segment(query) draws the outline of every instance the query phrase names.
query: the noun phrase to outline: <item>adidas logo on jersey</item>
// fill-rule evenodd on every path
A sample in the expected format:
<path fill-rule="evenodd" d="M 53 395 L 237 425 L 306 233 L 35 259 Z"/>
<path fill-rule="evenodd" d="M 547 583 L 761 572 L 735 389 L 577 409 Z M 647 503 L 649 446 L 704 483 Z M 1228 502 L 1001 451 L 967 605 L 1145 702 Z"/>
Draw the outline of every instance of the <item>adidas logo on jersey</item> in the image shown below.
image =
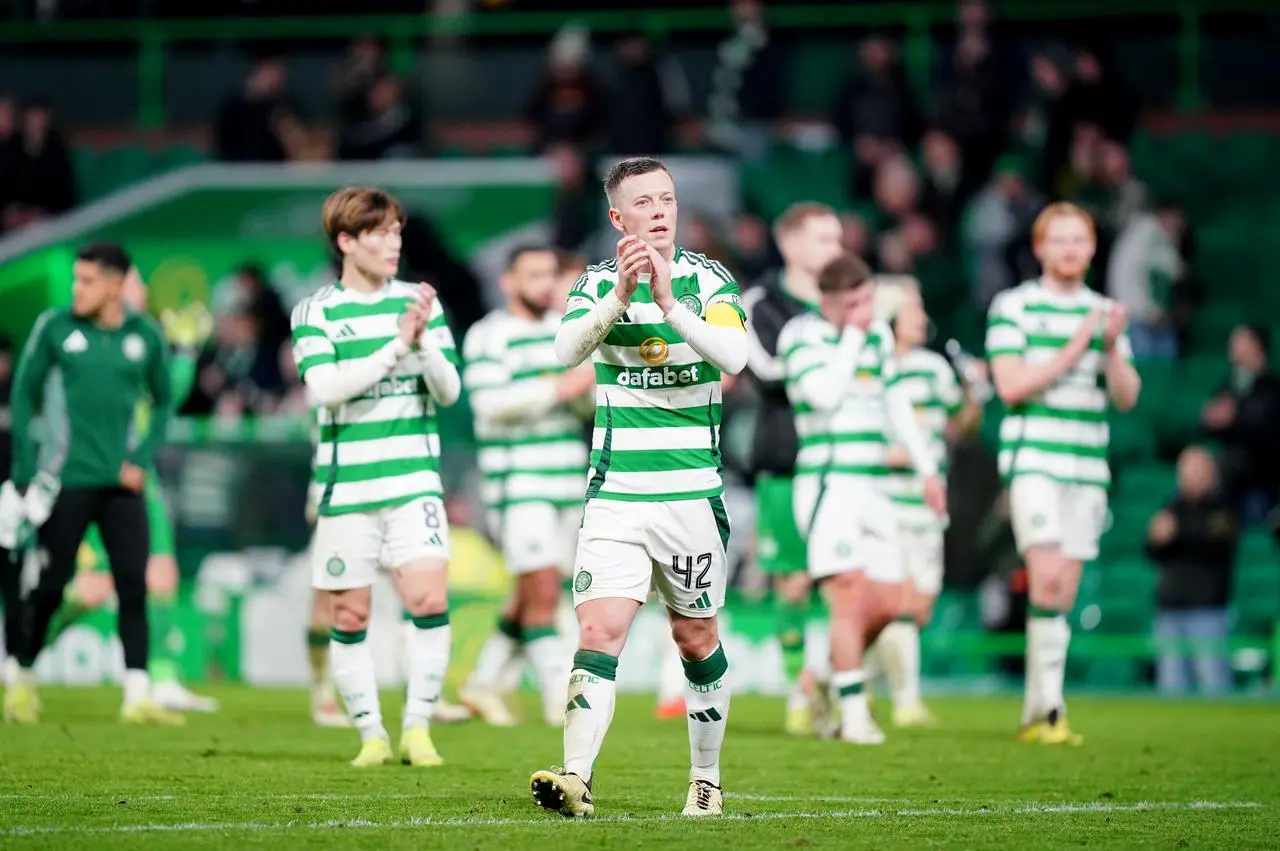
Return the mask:
<path fill-rule="evenodd" d="M 338 330 L 335 336 L 338 339 L 351 338 L 356 336 L 356 333 L 350 324 L 343 324 Z"/>
<path fill-rule="evenodd" d="M 77 353 L 85 351 L 88 347 L 88 341 L 81 331 L 77 329 L 72 332 L 64 341 L 63 346 L 64 351 L 71 353 Z"/>
<path fill-rule="evenodd" d="M 712 608 L 712 605 L 708 593 L 704 591 L 691 605 L 692 608 L 698 610 L 706 610 Z"/>

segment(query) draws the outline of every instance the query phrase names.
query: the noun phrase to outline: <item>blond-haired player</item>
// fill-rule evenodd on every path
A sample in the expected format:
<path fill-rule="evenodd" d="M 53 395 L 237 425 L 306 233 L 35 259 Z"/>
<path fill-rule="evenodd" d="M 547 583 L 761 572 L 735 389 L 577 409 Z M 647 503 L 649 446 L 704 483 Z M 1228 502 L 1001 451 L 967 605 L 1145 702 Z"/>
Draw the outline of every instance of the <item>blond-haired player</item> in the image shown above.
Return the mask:
<path fill-rule="evenodd" d="M 926 506 L 924 478 L 913 468 L 910 456 L 895 434 L 889 434 L 890 446 L 887 456 L 890 471 L 885 481 L 898 521 L 899 549 L 906 581 L 902 615 L 884 628 L 874 648 L 889 682 L 895 726 L 923 726 L 934 722 L 920 698 L 920 628 L 929 622 L 942 583 L 944 568 L 943 535 L 949 519 Z M 981 407 L 968 401 L 954 370 L 945 357 L 925 347 L 931 327 L 917 280 L 909 276 L 882 276 L 876 279 L 875 315 L 890 326 L 895 343 L 896 377 L 894 386 L 910 403 L 941 475 L 946 475 L 947 437 L 970 430 L 980 418 Z"/>
<path fill-rule="evenodd" d="M 1025 560 L 1030 582 L 1027 635 L 1025 700 L 1019 739 L 1050 744 L 1078 744 L 1082 739 L 1068 727 L 1063 690 L 1070 631 L 1066 616 L 1074 606 L 1084 561 L 1095 559 L 1107 513 L 1109 404 L 1127 412 L 1135 405 L 1141 388 L 1126 331 L 1127 317 L 1124 306 L 1091 290 L 1084 282 L 1097 246 L 1094 225 L 1087 213 L 1072 204 L 1054 203 L 1041 212 L 1033 225 L 1033 246 L 1043 274 L 1000 294 L 993 302 L 988 317 L 986 347 L 995 387 L 1005 410 L 1000 432 L 1000 469 L 1009 482 L 1011 517 L 1018 548 Z"/>

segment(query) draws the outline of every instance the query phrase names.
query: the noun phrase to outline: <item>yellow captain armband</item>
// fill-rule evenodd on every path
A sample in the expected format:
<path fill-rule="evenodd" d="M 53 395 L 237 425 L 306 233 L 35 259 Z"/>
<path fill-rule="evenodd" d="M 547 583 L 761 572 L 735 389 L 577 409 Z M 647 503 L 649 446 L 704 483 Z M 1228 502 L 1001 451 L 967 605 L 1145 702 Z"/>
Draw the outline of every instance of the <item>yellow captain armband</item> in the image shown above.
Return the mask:
<path fill-rule="evenodd" d="M 735 308 L 728 304 L 722 302 L 711 305 L 707 310 L 705 320 L 708 324 L 719 327 L 745 329 L 741 316 Z"/>

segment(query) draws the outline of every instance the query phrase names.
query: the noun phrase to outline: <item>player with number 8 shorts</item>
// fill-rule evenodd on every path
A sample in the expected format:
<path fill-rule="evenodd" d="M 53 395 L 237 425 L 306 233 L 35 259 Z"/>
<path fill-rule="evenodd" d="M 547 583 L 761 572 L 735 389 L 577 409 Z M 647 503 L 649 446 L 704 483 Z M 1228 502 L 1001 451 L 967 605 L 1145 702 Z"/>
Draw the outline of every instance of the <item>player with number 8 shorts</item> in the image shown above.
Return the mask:
<path fill-rule="evenodd" d="M 314 465 L 322 487 L 311 551 L 313 586 L 329 593 L 332 621 L 330 656 L 332 679 L 363 742 L 353 765 L 363 767 L 394 761 L 382 719 L 372 654 L 367 642 L 372 586 L 379 570 L 388 570 L 415 627 L 407 642 L 409 675 L 399 758 L 411 766 L 434 766 L 442 763 L 428 729 L 445 680 L 451 645 L 447 600 L 448 531 L 440 475 L 436 405 L 452 405 L 462 392 L 456 349 L 438 297 L 429 285 L 396 281 L 404 214 L 396 199 L 378 189 L 346 188 L 328 197 L 323 210 L 323 227 L 343 270 L 340 279 L 297 304 L 292 315 L 293 354 L 310 399 L 320 410 L 320 436 Z"/>

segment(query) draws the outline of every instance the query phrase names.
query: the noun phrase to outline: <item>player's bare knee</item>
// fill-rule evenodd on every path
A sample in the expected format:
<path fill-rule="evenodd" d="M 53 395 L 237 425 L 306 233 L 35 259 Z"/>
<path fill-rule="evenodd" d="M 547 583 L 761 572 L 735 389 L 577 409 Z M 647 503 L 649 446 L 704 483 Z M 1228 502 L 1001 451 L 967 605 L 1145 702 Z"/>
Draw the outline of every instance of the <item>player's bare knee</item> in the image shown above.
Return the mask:
<path fill-rule="evenodd" d="M 616 623 L 610 618 L 589 615 L 580 617 L 579 626 L 579 644 L 581 649 L 594 651 L 616 656 L 620 653 L 629 627 L 629 623 Z"/>
<path fill-rule="evenodd" d="M 398 571 L 398 582 L 401 598 L 405 609 L 413 616 L 419 616 L 439 614 L 447 611 L 447 575 L 442 565 L 433 562 L 428 564 L 410 565 Z"/>
<path fill-rule="evenodd" d="M 368 628 L 370 615 L 370 602 L 368 589 L 363 589 L 365 593 L 339 592 L 332 594 L 330 598 L 331 610 L 331 621 L 334 629 L 345 632 L 357 632 Z"/>
<path fill-rule="evenodd" d="M 865 588 L 864 576 L 859 572 L 854 571 L 835 575 L 823 580 L 822 591 L 827 600 L 833 617 L 851 617 L 860 615 L 862 607 L 860 597 Z"/>
<path fill-rule="evenodd" d="M 719 643 L 718 626 L 715 618 L 690 618 L 677 616 L 672 618 L 672 637 L 682 658 L 693 661 L 705 659 L 714 652 Z"/>

